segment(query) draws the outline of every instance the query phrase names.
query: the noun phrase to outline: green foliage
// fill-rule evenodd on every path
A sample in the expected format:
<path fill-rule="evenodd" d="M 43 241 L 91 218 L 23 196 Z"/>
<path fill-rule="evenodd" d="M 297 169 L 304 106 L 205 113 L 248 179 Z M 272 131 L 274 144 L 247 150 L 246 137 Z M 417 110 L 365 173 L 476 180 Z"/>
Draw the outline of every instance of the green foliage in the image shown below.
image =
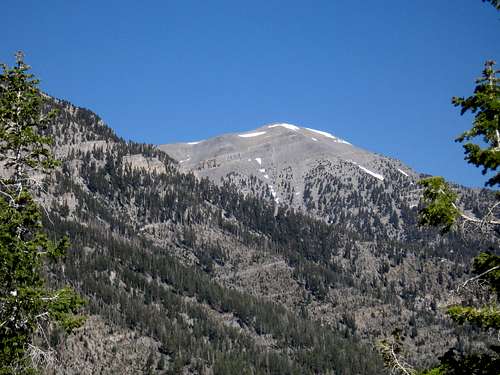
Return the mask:
<path fill-rule="evenodd" d="M 469 112 L 475 115 L 471 130 L 466 131 L 456 138 L 457 142 L 464 143 L 465 161 L 482 169 L 483 174 L 490 173 L 494 174 L 486 181 L 486 186 L 500 187 L 500 172 L 496 171 L 500 163 L 500 86 L 494 61 L 487 61 L 481 78 L 477 79 L 474 94 L 466 98 L 454 97 L 451 102 L 455 106 L 460 107 L 462 115 Z M 500 329 L 500 311 L 498 305 L 498 299 L 500 287 L 500 256 L 484 252 L 476 256 L 473 262 L 473 272 L 477 276 L 465 282 L 476 281 L 486 285 L 491 295 L 488 304 L 482 306 L 458 305 L 448 308 L 447 313 L 458 324 L 468 323 L 485 330 L 491 329 L 496 330 Z M 424 208 L 420 211 L 419 224 L 439 227 L 442 233 L 448 232 L 459 217 L 478 226 L 495 226 L 500 224 L 495 217 L 494 206 L 490 208 L 488 213 L 482 218 L 471 217 L 460 212 L 456 205 L 457 196 L 441 177 L 432 177 L 419 181 L 424 188 L 423 199 Z M 440 366 L 422 373 L 426 375 L 436 374 L 499 374 L 500 362 L 497 349 L 493 347 L 488 352 L 465 355 L 455 353 L 453 349 L 447 352 L 440 360 Z M 492 4 L 496 9 L 500 11 L 500 2 L 496 0 L 482 0 Z"/>
<path fill-rule="evenodd" d="M 39 133 L 53 115 L 41 115 L 42 97 L 36 86 L 38 82 L 26 71 L 30 68 L 22 62 L 22 56 L 18 55 L 18 65 L 11 69 L 3 63 L 3 73 L 0 77 L 0 162 L 4 171 L 0 184 L 0 374 L 31 373 L 33 364 L 30 355 L 33 351 L 33 337 L 36 332 L 52 324 L 59 324 L 68 331 L 82 324 L 84 318 L 73 315 L 84 302 L 69 287 L 54 292 L 46 288 L 42 273 L 45 259 L 55 260 L 63 255 L 69 243 L 66 237 L 56 242 L 51 241 L 42 230 L 42 216 L 29 191 L 35 171 L 48 171 L 57 164 L 50 152 L 51 139 Z"/>
<path fill-rule="evenodd" d="M 457 194 L 451 190 L 442 177 L 430 177 L 419 181 L 419 184 L 424 187 L 423 200 L 425 207 L 420 210 L 419 220 L 419 224 L 439 227 L 442 233 L 448 232 L 461 214 L 456 207 L 455 202 L 457 198 Z"/>
<path fill-rule="evenodd" d="M 41 114 L 43 99 L 37 86 L 39 82 L 29 71 L 30 67 L 23 62 L 21 53 L 17 54 L 17 65 L 11 68 L 5 64 L 0 64 L 3 71 L 0 77 L 0 162 L 4 162 L 3 166 L 14 171 L 16 179 L 26 178 L 28 172 L 39 169 L 47 171 L 59 164 L 52 156 L 49 147 L 52 143 L 52 139 L 42 134 L 55 116 L 55 111 L 44 115 Z"/>
<path fill-rule="evenodd" d="M 488 306 L 480 308 L 471 307 L 467 306 L 454 306 L 447 309 L 448 314 L 453 320 L 459 324 L 463 324 L 467 322 L 486 329 L 491 328 L 496 329 L 500 329 L 500 311 L 497 306 Z"/>
<path fill-rule="evenodd" d="M 465 160 L 474 165 L 482 168 L 482 173 L 495 172 L 500 164 L 500 89 L 499 80 L 496 76 L 495 61 L 487 61 L 481 78 L 476 81 L 477 85 L 472 96 L 466 98 L 454 97 L 451 102 L 456 106 L 461 107 L 461 114 L 468 112 L 475 114 L 475 118 L 471 129 L 461 134 L 455 141 L 464 142 Z M 443 233 L 449 231 L 460 216 L 460 212 L 455 203 L 457 197 L 442 177 L 429 177 L 418 182 L 424 187 L 423 200 L 424 207 L 420 212 L 420 224 L 440 227 Z M 486 182 L 487 186 L 500 186 L 500 171 Z M 466 142 L 474 139 L 479 137 L 483 144 L 478 144 L 471 142 Z"/>
<path fill-rule="evenodd" d="M 454 97 L 451 103 L 461 108 L 461 114 L 468 112 L 475 114 L 472 128 L 459 136 L 456 142 L 464 142 L 465 160 L 477 167 L 481 167 L 483 174 L 495 172 L 500 164 L 500 87 L 494 61 L 487 61 L 481 78 L 476 81 L 477 85 L 472 96 L 465 98 Z M 477 281 L 487 286 L 491 295 L 497 298 L 489 298 L 490 302 L 484 306 L 460 305 L 452 306 L 446 311 L 452 320 L 459 324 L 469 323 L 484 330 L 500 330 L 500 311 L 498 305 L 498 298 L 500 282 L 500 256 L 484 252 L 477 255 L 473 262 L 473 271 L 477 276 L 467 281 Z M 482 219 L 465 215 L 456 206 L 457 195 L 450 188 L 442 177 L 432 177 L 419 181 L 420 185 L 424 187 L 423 200 L 424 208 L 420 210 L 419 224 L 440 227 L 442 233 L 448 232 L 459 217 L 479 226 L 495 226 L 500 223 L 495 217 L 494 205 Z M 492 348 L 487 352 L 467 355 L 457 354 L 452 350 L 440 359 L 440 366 L 423 373 L 427 375 L 434 374 L 499 374 L 499 365 L 498 350 Z M 486 181 L 486 186 L 500 186 L 500 173 L 498 172 Z M 500 7 L 497 1 L 490 1 L 498 10 Z M 480 144 L 470 142 L 478 137 Z"/>
<path fill-rule="evenodd" d="M 467 98 L 454 97 L 451 102 L 456 106 L 461 107 L 461 114 L 468 112 L 475 114 L 475 118 L 473 123 L 473 127 L 459 136 L 455 141 L 462 142 L 471 140 L 478 137 L 485 143 L 487 147 L 481 147 L 480 145 L 470 142 L 464 144 L 466 160 L 477 167 L 482 167 L 482 173 L 485 174 L 489 171 L 495 171 L 500 163 L 500 80 L 495 76 L 498 72 L 495 68 L 495 61 L 487 61 L 481 77 L 476 81 L 477 85 L 473 95 Z M 500 171 L 488 180 L 486 184 L 490 186 L 494 186 L 500 184 Z"/>
<path fill-rule="evenodd" d="M 438 367 L 426 370 L 423 370 L 425 371 L 419 373 L 419 375 L 445 375 L 446 373 L 446 367 L 444 366 L 440 366 Z"/>

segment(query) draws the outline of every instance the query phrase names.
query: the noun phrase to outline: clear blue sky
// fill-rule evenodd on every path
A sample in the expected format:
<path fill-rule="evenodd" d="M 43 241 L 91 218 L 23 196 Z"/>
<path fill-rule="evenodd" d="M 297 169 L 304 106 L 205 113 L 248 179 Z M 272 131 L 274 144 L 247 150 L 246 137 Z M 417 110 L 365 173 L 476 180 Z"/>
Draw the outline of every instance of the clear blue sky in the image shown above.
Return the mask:
<path fill-rule="evenodd" d="M 22 49 L 47 93 L 95 111 L 123 138 L 158 144 L 202 139 L 222 133 L 249 130 L 271 122 L 286 122 L 328 131 L 366 149 L 397 158 L 419 171 L 439 175 L 468 186 L 480 186 L 484 180 L 478 170 L 464 164 L 461 146 L 453 142 L 454 137 L 470 125 L 470 118 L 462 118 L 449 101 L 453 95 L 469 95 L 486 59 L 500 60 L 500 14 L 490 5 L 477 0 L 359 1 L 348 0 L 304 1 L 236 1 L 109 1 L 27 0 L 2 2 L 2 38 L 0 44 L 0 61 L 13 63 L 13 52 Z"/>

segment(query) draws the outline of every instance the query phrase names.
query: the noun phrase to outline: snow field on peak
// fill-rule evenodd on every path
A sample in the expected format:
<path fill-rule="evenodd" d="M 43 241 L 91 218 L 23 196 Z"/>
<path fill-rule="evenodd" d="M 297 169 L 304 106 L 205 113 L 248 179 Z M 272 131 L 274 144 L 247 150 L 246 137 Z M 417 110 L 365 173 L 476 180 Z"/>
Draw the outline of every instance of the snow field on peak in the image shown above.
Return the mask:
<path fill-rule="evenodd" d="M 278 124 L 268 125 L 267 128 L 269 128 L 282 127 L 296 132 L 302 129 L 304 129 L 315 133 L 334 140 L 335 141 L 339 143 L 343 143 L 348 145 L 352 144 L 348 142 L 335 136 L 330 133 L 323 131 L 310 128 L 301 128 L 295 125 L 290 124 L 286 123 L 280 123 Z M 311 138 L 313 141 L 317 141 L 317 139 L 313 137 Z"/>
<path fill-rule="evenodd" d="M 352 144 L 331 134 L 327 132 L 310 128 L 305 128 L 305 129 L 318 134 L 322 135 L 326 137 L 334 140 L 339 143 L 342 143 L 350 145 Z M 313 140 L 316 140 L 314 137 Z"/>
<path fill-rule="evenodd" d="M 262 160 L 259 156 L 258 158 L 255 158 L 255 161 L 260 165 L 262 165 Z"/>
<path fill-rule="evenodd" d="M 204 141 L 202 140 L 198 141 L 190 142 L 187 142 L 188 145 L 196 145 Z"/>
<path fill-rule="evenodd" d="M 240 134 L 237 136 L 243 138 L 247 138 L 256 137 L 267 133 L 264 131 L 260 132 L 257 132 L 244 134 Z"/>
<path fill-rule="evenodd" d="M 296 131 L 300 130 L 300 126 L 299 128 L 298 126 L 286 123 L 278 123 L 280 124 L 269 125 L 268 128 L 281 127 L 283 127 L 290 130 L 295 131 Z"/>
<path fill-rule="evenodd" d="M 310 128 L 305 128 L 305 129 L 316 133 L 332 139 L 336 140 L 337 138 L 331 134 L 327 132 L 314 129 Z"/>

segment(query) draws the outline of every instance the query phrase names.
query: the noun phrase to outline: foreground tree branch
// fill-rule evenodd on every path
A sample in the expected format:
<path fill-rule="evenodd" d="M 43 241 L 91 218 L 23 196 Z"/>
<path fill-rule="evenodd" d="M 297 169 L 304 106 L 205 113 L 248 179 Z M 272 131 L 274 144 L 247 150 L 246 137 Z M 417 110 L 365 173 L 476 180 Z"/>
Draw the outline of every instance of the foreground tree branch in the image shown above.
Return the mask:
<path fill-rule="evenodd" d="M 377 345 L 379 351 L 382 355 L 386 368 L 390 369 L 392 374 L 415 375 L 418 373 L 403 357 L 403 345 L 400 339 L 398 331 L 394 331 L 391 338 L 387 338 L 378 342 Z"/>

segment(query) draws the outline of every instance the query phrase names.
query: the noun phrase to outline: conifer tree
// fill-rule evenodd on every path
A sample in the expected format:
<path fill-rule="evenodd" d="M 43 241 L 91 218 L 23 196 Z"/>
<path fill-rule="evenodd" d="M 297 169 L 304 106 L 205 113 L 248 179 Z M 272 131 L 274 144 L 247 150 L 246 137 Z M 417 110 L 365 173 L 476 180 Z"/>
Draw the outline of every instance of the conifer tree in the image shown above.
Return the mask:
<path fill-rule="evenodd" d="M 497 170 L 500 164 L 500 79 L 496 76 L 500 71 L 496 70 L 494 61 L 487 61 L 481 78 L 477 79 L 474 94 L 467 98 L 457 97 L 452 99 L 453 105 L 460 107 L 462 115 L 469 111 L 475 115 L 472 128 L 458 137 L 455 141 L 464 143 L 465 159 L 469 163 L 482 169 L 483 174 L 491 173 L 485 185 L 500 188 L 500 174 Z M 475 275 L 458 286 L 457 291 L 469 291 L 463 302 L 447 307 L 447 313 L 453 321 L 459 324 L 470 324 L 490 333 L 494 332 L 498 335 L 500 331 L 500 256 L 488 251 L 478 249 L 479 255 L 473 259 L 472 271 Z M 492 236 L 498 240 L 500 236 L 500 192 L 496 196 L 496 201 L 486 209 L 483 216 L 479 217 L 463 210 L 457 205 L 457 195 L 442 177 L 429 177 L 418 182 L 424 189 L 422 200 L 423 205 L 419 217 L 420 224 L 439 227 L 442 234 L 458 228 L 471 227 L 487 236 Z M 473 374 L 496 375 L 500 374 L 500 346 L 492 344 L 487 352 L 459 353 L 452 348 L 441 359 L 438 367 L 420 373 L 402 359 L 403 348 L 397 336 L 391 340 L 383 340 L 379 346 L 386 365 L 400 373 L 409 375 L 422 374 L 428 375 L 453 374 Z"/>
<path fill-rule="evenodd" d="M 452 98 L 452 104 L 461 108 L 461 116 L 468 112 L 475 115 L 471 129 L 461 134 L 455 141 L 463 144 L 466 162 L 482 169 L 483 174 L 491 176 L 484 185 L 500 189 L 500 174 L 497 170 L 500 164 L 500 80 L 497 76 L 500 71 L 495 69 L 495 61 L 490 60 L 485 62 L 485 67 L 480 78 L 476 80 L 476 86 L 473 94 L 467 98 L 459 97 Z M 500 256 L 489 251 L 478 250 L 480 254 L 473 259 L 472 272 L 476 275 L 466 281 L 456 289 L 476 292 L 476 296 L 468 296 L 468 303 L 456 304 L 448 307 L 447 313 L 453 321 L 459 324 L 468 323 L 490 333 L 494 332 L 500 338 Z M 441 235 L 460 227 L 472 226 L 474 230 L 500 239 L 500 193 L 497 192 L 496 201 L 486 209 L 483 217 L 477 217 L 461 209 L 457 204 L 457 195 L 443 177 L 435 176 L 418 181 L 424 190 L 421 202 L 423 206 L 419 213 L 419 225 L 439 227 Z M 404 348 L 397 334 L 393 334 L 393 338 L 381 340 L 377 345 L 386 365 L 391 371 L 407 375 L 477 374 L 492 375 L 500 375 L 500 345 L 491 345 L 487 352 L 457 353 L 453 347 L 443 355 L 438 366 L 428 370 L 418 371 L 405 360 Z M 481 0 L 489 3 L 500 11 L 500 0 Z"/>
<path fill-rule="evenodd" d="M 481 78 L 477 79 L 474 94 L 467 98 L 454 97 L 451 103 L 461 109 L 461 115 L 470 112 L 475 115 L 472 128 L 459 136 L 455 141 L 463 143 L 466 162 L 482 169 L 482 173 L 492 175 L 484 185 L 496 188 L 500 187 L 500 174 L 497 170 L 500 163 L 500 79 L 496 76 L 500 71 L 496 70 L 494 61 L 487 61 Z M 458 289 L 472 289 L 469 287 L 475 284 L 479 287 L 474 297 L 467 302 L 448 307 L 447 314 L 458 324 L 468 323 L 487 331 L 500 332 L 500 257 L 494 253 L 482 251 L 474 258 L 472 270 L 475 276 L 465 281 Z M 440 226 L 443 233 L 451 230 L 459 224 L 472 226 L 476 230 L 488 235 L 499 237 L 500 219 L 500 193 L 496 194 L 496 201 L 486 211 L 482 217 L 477 217 L 460 209 L 456 203 L 456 195 L 441 177 L 432 177 L 419 181 L 424 188 L 423 202 L 425 206 L 420 213 L 420 224 Z M 437 368 L 429 371 L 428 374 L 500 374 L 500 346 L 491 346 L 489 352 L 479 353 L 456 353 L 452 348 L 441 359 L 441 365 Z M 487 290 L 486 297 L 476 298 L 485 287 Z"/>
<path fill-rule="evenodd" d="M 55 291 L 48 289 L 42 273 L 45 262 L 63 256 L 69 243 L 67 238 L 54 242 L 44 233 L 41 222 L 42 217 L 40 207 L 32 196 L 34 189 L 41 186 L 42 177 L 58 164 L 50 152 L 51 138 L 43 134 L 55 113 L 44 113 L 42 93 L 38 89 L 38 82 L 29 71 L 30 67 L 24 63 L 22 53 L 17 53 L 15 67 L 10 67 L 1 63 L 0 86 L 0 374 L 17 374 L 32 373 L 36 368 L 44 365 L 52 358 L 44 343 L 38 345 L 34 336 L 55 323 L 68 331 L 83 324 L 83 318 L 74 314 L 84 301 L 68 287 Z"/>

